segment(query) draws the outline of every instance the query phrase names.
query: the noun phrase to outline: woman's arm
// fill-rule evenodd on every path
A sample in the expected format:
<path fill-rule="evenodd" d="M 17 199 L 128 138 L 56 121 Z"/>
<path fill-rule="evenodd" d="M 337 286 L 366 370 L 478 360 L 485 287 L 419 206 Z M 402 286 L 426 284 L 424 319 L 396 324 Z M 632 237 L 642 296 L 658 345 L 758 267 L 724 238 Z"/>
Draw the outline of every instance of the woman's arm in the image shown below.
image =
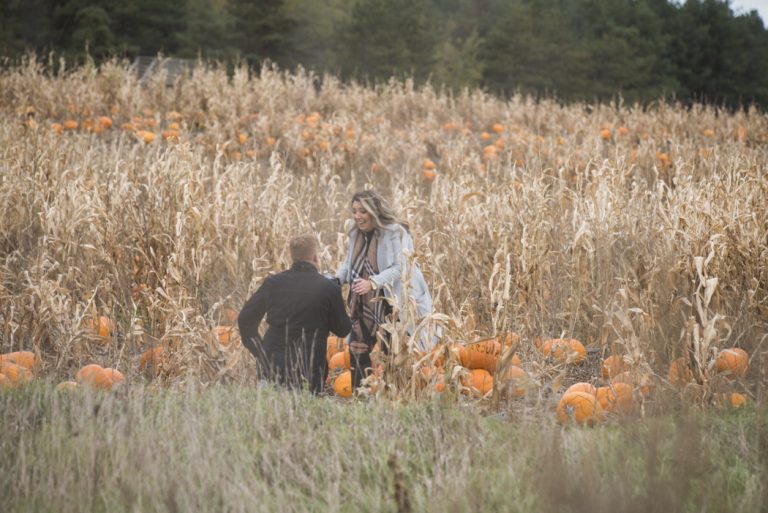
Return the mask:
<path fill-rule="evenodd" d="M 383 287 L 386 285 L 394 286 L 397 282 L 401 280 L 402 271 L 405 267 L 406 260 L 403 251 L 410 249 L 412 252 L 413 244 L 410 235 L 400 226 L 399 230 L 395 230 L 394 233 L 388 234 L 388 238 L 392 246 L 392 250 L 394 257 L 393 262 L 388 267 L 381 269 L 379 273 L 371 277 L 378 287 Z"/>
<path fill-rule="evenodd" d="M 349 272 L 349 264 L 354 246 L 355 236 L 356 238 L 356 232 L 353 230 L 349 235 L 348 251 L 343 260 L 341 266 L 336 273 L 336 277 L 341 284 L 348 282 Z"/>

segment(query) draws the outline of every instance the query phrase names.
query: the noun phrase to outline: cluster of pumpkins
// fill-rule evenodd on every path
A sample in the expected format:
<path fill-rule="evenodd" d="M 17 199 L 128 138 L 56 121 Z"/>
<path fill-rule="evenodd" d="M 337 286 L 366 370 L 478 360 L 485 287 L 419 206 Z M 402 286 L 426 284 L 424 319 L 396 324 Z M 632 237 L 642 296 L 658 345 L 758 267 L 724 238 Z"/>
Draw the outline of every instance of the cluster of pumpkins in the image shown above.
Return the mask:
<path fill-rule="evenodd" d="M 432 394 L 442 394 L 449 388 L 477 398 L 488 397 L 495 387 L 504 398 L 523 397 L 531 387 L 532 380 L 522 367 L 520 357 L 514 351 L 520 338 L 512 332 L 500 337 L 485 339 L 469 344 L 440 344 L 429 352 L 417 353 L 413 366 L 420 389 Z M 575 383 L 562 393 L 556 408 L 556 418 L 563 424 L 595 425 L 611 414 L 630 414 L 642 399 L 650 396 L 654 387 L 654 377 L 629 368 L 622 356 L 610 355 L 602 362 L 601 377 L 604 385 L 598 387 L 588 382 Z M 345 339 L 331 336 L 327 339 L 328 385 L 337 396 L 348 398 L 353 396 L 350 352 Z M 18 351 L 0 355 L 0 390 L 29 382 L 36 376 L 40 366 L 39 358 L 31 351 Z M 82 367 L 76 374 L 74 380 L 59 383 L 56 389 L 67 390 L 83 386 L 109 391 L 124 381 L 124 376 L 119 370 L 92 363 Z M 582 343 L 574 339 L 550 339 L 536 345 L 545 360 L 567 366 L 581 364 L 586 358 L 586 351 Z M 730 380 L 745 377 L 749 366 L 749 355 L 741 347 L 720 350 L 710 367 L 712 371 Z M 147 350 L 140 357 L 138 369 L 150 377 L 159 376 L 169 356 L 161 345 Z M 668 384 L 682 387 L 695 382 L 695 376 L 687 358 L 683 357 L 672 360 L 667 375 Z M 383 367 L 378 360 L 378 348 L 374 347 L 372 356 L 374 363 L 373 370 L 362 386 L 374 394 L 383 384 Z M 218 326 L 212 332 L 213 338 L 224 346 L 238 343 L 237 329 L 233 326 Z M 110 337 L 111 323 L 107 318 L 97 317 L 90 325 L 93 335 L 102 338 Z M 746 404 L 746 396 L 740 393 L 718 394 L 717 399 L 734 407 Z"/>
<path fill-rule="evenodd" d="M 7 389 L 28 383 L 37 375 L 40 365 L 40 359 L 32 351 L 17 351 L 0 355 L 0 389 Z M 83 386 L 87 386 L 102 390 L 111 390 L 123 381 L 124 377 L 120 371 L 112 368 L 105 368 L 96 364 L 89 364 L 81 368 L 77 373 L 74 380 L 66 381 L 58 384 L 56 388 L 60 390 L 74 389 Z"/>
<path fill-rule="evenodd" d="M 463 345 L 439 346 L 430 352 L 419 354 L 415 366 L 422 389 L 439 394 L 445 392 L 448 387 L 454 387 L 462 393 L 476 397 L 488 397 L 496 386 L 502 397 L 508 398 L 523 397 L 532 386 L 528 373 L 522 368 L 520 357 L 513 351 L 520 339 L 516 334 L 510 333 L 504 336 Z M 621 355 L 611 355 L 604 360 L 600 371 L 603 387 L 587 382 L 577 382 L 562 392 L 556 407 L 556 417 L 561 424 L 593 425 L 612 415 L 627 415 L 636 409 L 641 399 L 649 398 L 654 388 L 654 377 L 630 368 Z M 349 350 L 344 340 L 331 335 L 327 343 L 328 384 L 336 395 L 343 397 L 353 397 Z M 550 339 L 537 344 L 537 348 L 547 361 L 567 366 L 582 364 L 586 358 L 586 351 L 582 343 L 574 339 Z M 730 379 L 743 378 L 748 370 L 749 356 L 742 348 L 729 348 L 719 352 L 711 368 L 719 375 Z M 681 387 L 695 382 L 694 374 L 686 358 L 682 356 L 671 363 L 667 377 L 671 385 Z M 733 407 L 743 406 L 747 400 L 743 393 L 718 394 L 716 399 Z M 381 385 L 382 365 L 376 365 L 367 383 L 373 393 Z M 445 368 L 453 369 L 446 374 Z"/>
<path fill-rule="evenodd" d="M 519 341 L 519 336 L 509 332 L 505 336 L 486 339 L 469 344 L 439 345 L 431 351 L 417 354 L 416 369 L 421 387 L 429 389 L 432 393 L 443 393 L 454 382 L 462 393 L 483 398 L 492 392 L 495 380 L 499 381 L 499 388 L 506 395 L 517 397 L 525 395 L 528 384 L 528 374 L 521 368 L 521 359 L 512 349 Z M 351 397 L 353 393 L 351 382 L 351 361 L 349 349 L 344 340 L 330 335 L 327 343 L 328 383 L 336 394 L 342 397 Z M 545 357 L 550 357 L 563 364 L 580 363 L 586 356 L 586 351 L 582 343 L 574 339 L 551 339 L 542 343 L 539 347 Z M 375 388 L 381 383 L 382 365 L 375 365 L 372 378 L 367 382 Z M 445 371 L 447 362 L 455 363 L 450 368 L 460 367 L 458 374 L 452 371 L 449 377 Z M 498 367 L 505 370 L 499 375 L 495 375 Z M 379 350 L 375 346 L 371 352 L 375 355 Z"/>

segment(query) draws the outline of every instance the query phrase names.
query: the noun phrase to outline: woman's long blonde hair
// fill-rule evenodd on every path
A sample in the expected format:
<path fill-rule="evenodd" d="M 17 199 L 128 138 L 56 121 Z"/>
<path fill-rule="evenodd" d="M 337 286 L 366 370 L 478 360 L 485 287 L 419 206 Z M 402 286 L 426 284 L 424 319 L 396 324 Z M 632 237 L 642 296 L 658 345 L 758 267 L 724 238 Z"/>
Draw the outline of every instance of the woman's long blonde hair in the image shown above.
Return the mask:
<path fill-rule="evenodd" d="M 350 205 L 357 201 L 359 201 L 363 207 L 372 217 L 374 221 L 374 225 L 378 228 L 394 223 L 400 224 L 407 231 L 409 231 L 409 224 L 404 220 L 398 217 L 394 210 L 384 198 L 373 190 L 363 190 L 355 193 L 352 197 Z"/>

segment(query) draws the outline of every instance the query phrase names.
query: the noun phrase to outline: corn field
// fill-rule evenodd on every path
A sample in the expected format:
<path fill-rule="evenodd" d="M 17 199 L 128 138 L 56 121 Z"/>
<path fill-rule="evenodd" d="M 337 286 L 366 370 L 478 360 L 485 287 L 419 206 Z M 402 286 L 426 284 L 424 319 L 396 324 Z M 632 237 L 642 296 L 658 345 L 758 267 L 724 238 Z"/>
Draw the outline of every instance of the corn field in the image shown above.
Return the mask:
<path fill-rule="evenodd" d="M 141 380 L 138 355 L 155 346 L 169 347 L 172 358 L 162 370 L 164 384 L 254 383 L 253 358 L 238 344 L 222 345 L 212 331 L 256 289 L 267 274 L 289 268 L 288 238 L 309 231 L 321 239 L 323 270 L 336 270 L 346 248 L 351 193 L 369 187 L 381 192 L 410 224 L 417 251 L 411 257 L 422 267 L 434 299 L 435 315 L 423 322 L 427 329 L 440 329 L 444 343 L 461 344 L 513 332 L 520 338 L 516 346 L 538 393 L 557 388 L 565 371 L 544 361 L 536 346 L 549 338 L 576 338 L 593 354 L 622 356 L 629 366 L 665 381 L 669 364 L 682 355 L 695 363 L 698 399 L 712 396 L 715 357 L 722 348 L 741 347 L 750 355 L 749 370 L 738 389 L 759 404 L 765 400 L 768 311 L 768 116 L 754 109 L 730 112 L 710 106 L 660 103 L 648 106 L 572 104 L 520 96 L 502 100 L 474 90 L 452 95 L 402 82 L 366 86 L 302 72 L 290 74 L 268 67 L 256 70 L 202 64 L 169 87 L 161 74 L 143 83 L 121 62 L 54 72 L 32 57 L 24 65 L 3 70 L 0 83 L 0 351 L 31 350 L 41 357 L 42 374 L 65 380 L 91 361 L 122 370 L 129 382 Z M 101 315 L 110 319 L 108 338 L 96 336 L 91 326 Z M 395 332 L 406 348 L 408 334 Z"/>

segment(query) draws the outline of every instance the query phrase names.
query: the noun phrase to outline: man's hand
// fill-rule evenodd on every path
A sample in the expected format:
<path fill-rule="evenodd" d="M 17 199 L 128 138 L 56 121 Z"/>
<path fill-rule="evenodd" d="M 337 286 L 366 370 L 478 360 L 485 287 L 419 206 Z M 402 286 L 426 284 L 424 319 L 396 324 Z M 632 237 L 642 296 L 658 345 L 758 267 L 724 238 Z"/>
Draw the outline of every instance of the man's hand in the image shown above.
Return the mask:
<path fill-rule="evenodd" d="M 356 294 L 360 295 L 364 295 L 373 290 L 373 286 L 369 280 L 358 278 L 353 282 L 352 289 Z"/>

